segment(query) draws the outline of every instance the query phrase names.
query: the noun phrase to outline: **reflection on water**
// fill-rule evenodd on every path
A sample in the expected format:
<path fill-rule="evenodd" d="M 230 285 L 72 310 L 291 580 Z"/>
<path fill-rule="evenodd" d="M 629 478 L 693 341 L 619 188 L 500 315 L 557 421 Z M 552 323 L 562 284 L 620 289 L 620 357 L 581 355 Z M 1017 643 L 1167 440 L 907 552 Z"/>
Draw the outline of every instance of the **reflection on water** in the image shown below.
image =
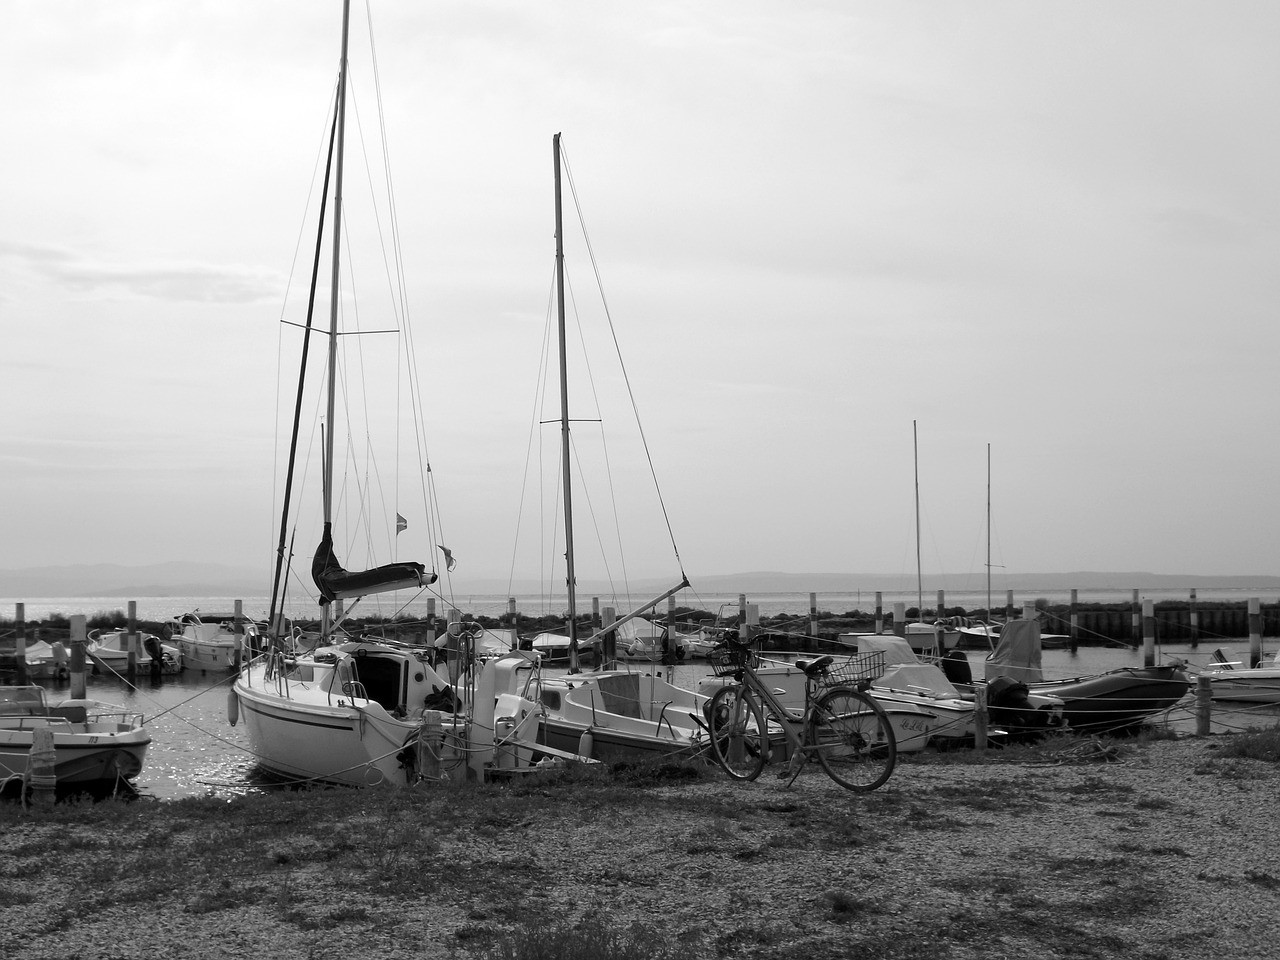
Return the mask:
<path fill-rule="evenodd" d="M 232 676 L 187 671 L 177 676 L 140 679 L 135 689 L 115 677 L 89 676 L 87 696 L 123 704 L 145 715 L 152 736 L 145 767 L 136 784 L 141 794 L 162 799 L 207 795 L 228 797 L 268 787 L 268 782 L 257 776 L 242 724 L 233 728 L 228 722 L 228 695 Z M 1075 655 L 1066 649 L 1043 651 L 1044 674 L 1049 679 L 1085 676 L 1123 667 L 1140 667 L 1144 663 L 1142 650 L 1118 647 L 1081 647 Z M 1270 727 L 1280 722 L 1280 706 L 1214 703 L 1211 724 L 1212 733 L 1240 732 L 1251 727 Z M 1185 644 L 1164 645 L 1156 652 L 1159 663 L 1175 657 L 1187 661 L 1192 675 L 1219 648 L 1232 660 L 1248 659 L 1248 640 L 1202 643 L 1194 650 Z M 1195 702 L 1190 696 L 1170 710 L 1161 721 L 1183 734 L 1196 732 Z M 693 690 L 710 671 L 704 662 L 690 662 L 671 667 L 671 680 L 676 684 Z M 967 651 L 975 675 L 980 676 L 983 652 Z M 67 684 L 45 683 L 54 697 L 67 696 Z M 650 665 L 632 663 L 633 669 L 650 669 Z"/>

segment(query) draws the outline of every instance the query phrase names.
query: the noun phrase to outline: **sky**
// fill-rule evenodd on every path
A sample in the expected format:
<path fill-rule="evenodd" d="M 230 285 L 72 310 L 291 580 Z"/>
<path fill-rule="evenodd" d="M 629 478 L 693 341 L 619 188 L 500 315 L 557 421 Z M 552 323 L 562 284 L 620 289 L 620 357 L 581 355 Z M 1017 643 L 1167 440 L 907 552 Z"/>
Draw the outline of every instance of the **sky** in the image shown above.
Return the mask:
<path fill-rule="evenodd" d="M 1081 2 L 499 2 L 355 2 L 351 72 L 361 155 L 383 113 L 441 526 L 463 577 L 514 575 L 530 504 L 530 452 L 537 396 L 554 258 L 551 135 L 560 132 L 595 262 L 565 239 L 577 321 L 599 275 L 648 453 L 625 441 L 609 452 L 617 507 L 594 497 L 582 525 L 592 536 L 610 511 L 641 532 L 624 563 L 630 577 L 753 571 L 903 573 L 918 563 L 928 573 L 982 575 L 989 554 L 1003 572 L 1128 571 L 1205 575 L 1280 574 L 1280 324 L 1280 8 L 1273 3 Z M 281 479 L 278 429 L 300 341 L 280 320 L 305 290 L 315 226 L 313 189 L 338 64 L 339 2 L 98 3 L 2 0 L 0 15 L 3 216 L 0 220 L 0 570 L 62 564 L 203 561 L 260 569 L 276 545 Z M 574 382 L 574 400 L 620 390 L 601 365 L 598 383 Z M 376 75 L 365 34 L 373 22 Z"/>

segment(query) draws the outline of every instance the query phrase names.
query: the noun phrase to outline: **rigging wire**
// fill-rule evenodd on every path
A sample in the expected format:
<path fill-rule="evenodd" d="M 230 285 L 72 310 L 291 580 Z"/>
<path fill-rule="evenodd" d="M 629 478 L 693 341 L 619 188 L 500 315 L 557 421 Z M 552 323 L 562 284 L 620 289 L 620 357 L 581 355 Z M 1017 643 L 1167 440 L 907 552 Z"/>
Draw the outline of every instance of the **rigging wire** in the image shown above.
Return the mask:
<path fill-rule="evenodd" d="M 651 476 L 654 483 L 667 531 L 675 557 L 683 575 L 683 568 L 666 504 L 662 494 L 651 452 L 639 415 L 638 406 L 622 354 L 605 293 L 598 263 L 596 259 L 577 192 L 563 139 L 560 143 L 565 172 L 588 254 L 597 282 L 602 304 L 636 422 Z"/>

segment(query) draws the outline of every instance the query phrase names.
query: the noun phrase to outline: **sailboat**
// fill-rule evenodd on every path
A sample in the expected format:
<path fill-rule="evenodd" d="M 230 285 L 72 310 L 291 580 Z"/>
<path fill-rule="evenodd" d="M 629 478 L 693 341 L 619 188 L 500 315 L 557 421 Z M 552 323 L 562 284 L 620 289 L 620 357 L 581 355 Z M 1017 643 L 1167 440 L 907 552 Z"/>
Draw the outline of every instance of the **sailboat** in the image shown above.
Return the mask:
<path fill-rule="evenodd" d="M 229 722 L 243 720 L 250 748 L 263 773 L 296 782 L 320 782 L 354 786 L 411 786 L 423 782 L 485 778 L 495 771 L 531 765 L 536 705 L 508 692 L 528 658 L 516 654 L 482 660 L 470 654 L 471 634 L 451 628 L 447 646 L 457 656 L 441 664 L 433 646 L 349 633 L 350 615 L 362 598 L 429 588 L 439 576 L 423 562 L 398 560 L 361 570 L 348 570 L 338 555 L 335 454 L 336 414 L 352 405 L 350 396 L 337 404 L 338 384 L 347 384 L 354 371 L 339 373 L 342 252 L 349 242 L 343 231 L 343 169 L 349 61 L 349 0 L 344 0 L 340 64 L 307 319 L 304 336 L 265 650 L 238 674 L 228 702 Z M 316 287 L 319 277 L 331 172 L 332 192 L 330 299 L 321 453 L 322 512 L 319 539 L 309 570 L 320 608 L 320 630 L 310 651 L 300 652 L 281 612 L 286 579 L 292 499 Z M 404 518 L 395 513 L 397 535 Z"/>
<path fill-rule="evenodd" d="M 690 585 L 682 569 L 679 584 L 631 610 L 608 627 L 600 627 L 584 638 L 578 614 L 571 457 L 571 425 L 566 340 L 561 139 L 558 133 L 553 136 L 556 308 L 560 406 L 560 488 L 563 510 L 567 604 L 564 633 L 539 635 L 543 650 L 565 649 L 569 666 L 568 673 L 553 676 L 539 669 L 530 686 L 530 695 L 540 703 L 538 743 L 585 758 L 611 761 L 695 756 L 705 748 L 702 711 L 708 697 L 673 685 L 655 671 L 642 673 L 618 668 L 604 651 L 616 650 L 620 642 L 605 643 L 607 638 L 624 636 L 635 624 L 648 625 L 640 616 Z M 580 659 L 584 650 L 591 651 L 599 669 L 583 673 Z"/>

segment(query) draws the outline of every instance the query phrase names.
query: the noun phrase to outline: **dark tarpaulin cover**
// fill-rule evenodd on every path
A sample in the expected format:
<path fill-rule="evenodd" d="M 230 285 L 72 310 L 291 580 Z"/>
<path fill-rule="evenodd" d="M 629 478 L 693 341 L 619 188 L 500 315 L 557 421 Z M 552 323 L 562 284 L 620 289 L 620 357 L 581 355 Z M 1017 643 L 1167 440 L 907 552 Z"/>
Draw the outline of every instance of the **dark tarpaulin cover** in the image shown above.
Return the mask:
<path fill-rule="evenodd" d="M 428 574 L 423 564 L 411 561 L 388 564 L 364 571 L 348 571 L 343 568 L 333 549 L 332 524 L 326 523 L 321 542 L 313 559 L 312 572 L 313 579 L 321 594 L 321 603 L 402 589 L 419 588 L 430 584 L 436 580 L 435 572 Z"/>

